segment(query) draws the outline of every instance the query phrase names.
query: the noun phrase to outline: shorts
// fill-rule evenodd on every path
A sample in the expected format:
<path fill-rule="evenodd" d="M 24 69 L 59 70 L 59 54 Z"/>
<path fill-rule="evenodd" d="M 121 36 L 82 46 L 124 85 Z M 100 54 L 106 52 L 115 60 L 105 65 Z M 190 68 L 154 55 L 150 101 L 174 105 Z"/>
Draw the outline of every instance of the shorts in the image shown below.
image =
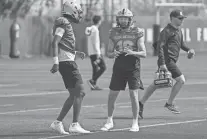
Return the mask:
<path fill-rule="evenodd" d="M 114 91 L 126 90 L 125 89 L 128 82 L 129 89 L 132 90 L 142 89 L 143 91 L 143 85 L 141 80 L 140 79 L 140 73 L 139 69 L 131 70 L 129 71 L 117 69 L 113 69 L 113 71 L 110 84 L 109 88 Z"/>
<path fill-rule="evenodd" d="M 174 79 L 182 75 L 182 73 L 178 67 L 177 66 L 175 62 L 168 62 L 170 63 L 166 63 L 166 64 L 168 71 L 170 71 L 172 75 L 172 79 L 173 77 Z"/>
<path fill-rule="evenodd" d="M 83 82 L 81 74 L 79 72 L 77 64 L 76 65 L 75 61 L 62 61 L 64 62 L 59 62 L 59 71 L 62 76 L 62 78 L 64 82 L 66 89 L 73 88 L 74 88 L 79 84 L 83 84 Z"/>

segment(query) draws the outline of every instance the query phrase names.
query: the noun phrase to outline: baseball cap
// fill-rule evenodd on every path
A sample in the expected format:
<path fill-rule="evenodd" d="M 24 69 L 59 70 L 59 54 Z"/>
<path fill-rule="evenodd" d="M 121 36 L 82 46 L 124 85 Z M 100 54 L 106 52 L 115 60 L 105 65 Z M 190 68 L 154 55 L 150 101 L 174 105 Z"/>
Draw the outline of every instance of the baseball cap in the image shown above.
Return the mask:
<path fill-rule="evenodd" d="M 181 18 L 186 18 L 188 17 L 184 16 L 182 11 L 177 9 L 175 10 L 174 10 L 170 13 L 170 17 Z"/>

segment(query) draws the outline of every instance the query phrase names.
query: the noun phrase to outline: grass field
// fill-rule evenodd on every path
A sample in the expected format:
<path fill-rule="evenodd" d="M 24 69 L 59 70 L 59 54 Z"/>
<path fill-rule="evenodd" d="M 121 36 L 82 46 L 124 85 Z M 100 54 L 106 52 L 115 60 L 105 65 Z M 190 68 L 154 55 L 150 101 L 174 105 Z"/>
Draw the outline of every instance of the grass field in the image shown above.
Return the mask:
<path fill-rule="evenodd" d="M 29 59 L 14 60 L 6 59 L 0 59 L 0 138 L 3 139 L 64 139 L 112 139 L 206 139 L 207 137 L 207 84 L 207 66 L 206 62 L 207 58 L 207 54 L 199 54 L 193 60 L 188 60 L 185 55 L 181 55 L 179 65 L 186 78 L 186 83 L 177 97 L 176 104 L 182 113 L 177 116 L 164 109 L 164 105 L 169 95 L 169 89 L 157 90 L 145 106 L 144 119 L 140 121 L 140 132 L 136 133 L 129 132 L 128 129 L 131 125 L 132 121 L 132 116 L 129 97 L 128 90 L 121 92 L 116 104 L 115 117 L 115 129 L 110 132 L 102 132 L 99 130 L 105 121 L 107 113 L 107 107 L 106 103 L 109 90 L 108 89 L 111 75 L 113 60 L 106 59 L 107 66 L 107 70 L 98 82 L 99 86 L 105 89 L 102 91 L 91 91 L 85 82 L 91 78 L 91 67 L 89 59 L 81 60 L 77 60 L 78 65 L 83 77 L 87 94 L 84 100 L 80 120 L 80 122 L 85 128 L 95 132 L 88 135 L 76 135 L 62 136 L 56 133 L 49 128 L 50 124 L 57 117 L 61 107 L 69 93 L 65 90 L 60 74 L 51 74 L 49 71 L 52 65 L 52 60 L 47 58 L 39 59 L 35 58 Z M 146 88 L 152 82 L 153 74 L 156 69 L 156 57 L 149 57 L 142 61 L 142 79 Z M 68 127 L 72 120 L 72 111 L 70 111 L 64 121 L 65 127 L 68 131 Z M 140 91 L 140 96 L 143 96 L 143 91 Z"/>

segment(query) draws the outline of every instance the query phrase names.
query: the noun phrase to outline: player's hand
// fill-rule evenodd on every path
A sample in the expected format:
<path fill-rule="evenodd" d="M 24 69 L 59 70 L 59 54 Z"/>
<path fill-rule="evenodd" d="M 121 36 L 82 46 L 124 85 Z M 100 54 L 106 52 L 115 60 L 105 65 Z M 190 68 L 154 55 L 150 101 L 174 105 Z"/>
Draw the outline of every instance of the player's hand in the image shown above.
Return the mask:
<path fill-rule="evenodd" d="M 85 57 L 85 53 L 83 52 L 76 51 L 76 55 L 82 59 L 86 58 Z"/>
<path fill-rule="evenodd" d="M 59 64 L 54 64 L 51 70 L 49 71 L 52 73 L 56 73 L 59 69 Z"/>
<path fill-rule="evenodd" d="M 113 58 L 117 58 L 121 53 L 121 52 L 114 50 L 113 54 Z"/>
<path fill-rule="evenodd" d="M 165 64 L 163 65 L 161 65 L 159 69 L 161 71 L 168 71 L 168 70 Z"/>
<path fill-rule="evenodd" d="M 188 52 L 187 58 L 190 59 L 194 57 L 195 53 L 194 49 L 190 49 Z"/>
<path fill-rule="evenodd" d="M 134 55 L 134 51 L 133 51 L 130 49 L 125 47 L 124 50 L 124 52 L 127 54 L 124 56 L 133 55 Z"/>

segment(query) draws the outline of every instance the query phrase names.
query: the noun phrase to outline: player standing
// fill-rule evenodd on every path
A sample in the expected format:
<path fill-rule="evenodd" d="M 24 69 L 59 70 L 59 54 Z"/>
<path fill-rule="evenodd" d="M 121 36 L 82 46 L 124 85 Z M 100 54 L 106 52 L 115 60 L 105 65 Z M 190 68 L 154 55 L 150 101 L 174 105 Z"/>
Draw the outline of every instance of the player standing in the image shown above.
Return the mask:
<path fill-rule="evenodd" d="M 59 115 L 57 119 L 51 124 L 51 128 L 57 131 L 61 134 L 69 134 L 69 133 L 65 131 L 63 126 L 62 121 L 72 106 L 73 106 L 73 121 L 69 128 L 69 132 L 76 133 L 87 133 L 91 132 L 82 128 L 78 122 L 78 120 L 81 108 L 83 98 L 85 95 L 82 78 L 79 72 L 78 67 L 75 61 L 75 56 L 77 55 L 81 57 L 83 59 L 86 55 L 82 52 L 75 51 L 75 38 L 73 30 L 71 23 L 78 23 L 81 21 L 83 13 L 80 5 L 72 1 L 66 1 L 63 5 L 63 7 L 62 16 L 56 19 L 54 25 L 53 31 L 54 35 L 54 38 L 52 43 L 54 64 L 51 70 L 52 73 L 59 71 L 62 76 L 66 89 L 68 90 L 70 95 L 65 102 Z"/>
<path fill-rule="evenodd" d="M 165 107 L 173 113 L 178 114 L 181 112 L 174 106 L 173 102 L 176 96 L 182 87 L 185 82 L 185 77 L 177 66 L 176 63 L 178 61 L 180 49 L 185 50 L 188 54 L 188 58 L 191 59 L 195 54 L 194 50 L 193 49 L 189 49 L 185 44 L 183 40 L 183 35 L 180 28 L 186 16 L 183 15 L 182 11 L 178 10 L 173 10 L 170 14 L 171 23 L 170 23 L 164 28 L 160 34 L 160 36 L 157 47 L 158 47 L 158 66 L 160 70 L 166 71 L 170 71 L 172 75 L 172 76 L 176 81 L 176 82 L 172 88 L 170 95 L 170 96 L 164 107 Z M 143 111 L 144 105 L 145 103 L 156 89 L 156 87 L 153 82 L 146 90 L 146 91 L 143 97 L 140 101 L 139 103 L 140 107 L 139 115 L 143 118 Z"/>
<path fill-rule="evenodd" d="M 146 51 L 144 41 L 144 33 L 142 29 L 133 26 L 133 13 L 125 8 L 118 12 L 116 17 L 117 27 L 111 29 L 110 32 L 108 51 L 108 56 L 111 58 L 115 58 L 115 62 L 113 66 L 113 71 L 111 79 L 109 96 L 108 97 L 108 118 L 106 124 L 100 129 L 106 132 L 114 127 L 113 120 L 113 113 L 116 99 L 118 95 L 121 90 L 125 90 L 127 82 L 129 86 L 129 92 L 131 101 L 133 117 L 133 122 L 130 131 L 135 132 L 139 131 L 138 118 L 138 111 L 139 107 L 138 96 L 138 89 L 143 89 L 143 85 L 140 76 L 140 58 L 146 58 Z"/>

